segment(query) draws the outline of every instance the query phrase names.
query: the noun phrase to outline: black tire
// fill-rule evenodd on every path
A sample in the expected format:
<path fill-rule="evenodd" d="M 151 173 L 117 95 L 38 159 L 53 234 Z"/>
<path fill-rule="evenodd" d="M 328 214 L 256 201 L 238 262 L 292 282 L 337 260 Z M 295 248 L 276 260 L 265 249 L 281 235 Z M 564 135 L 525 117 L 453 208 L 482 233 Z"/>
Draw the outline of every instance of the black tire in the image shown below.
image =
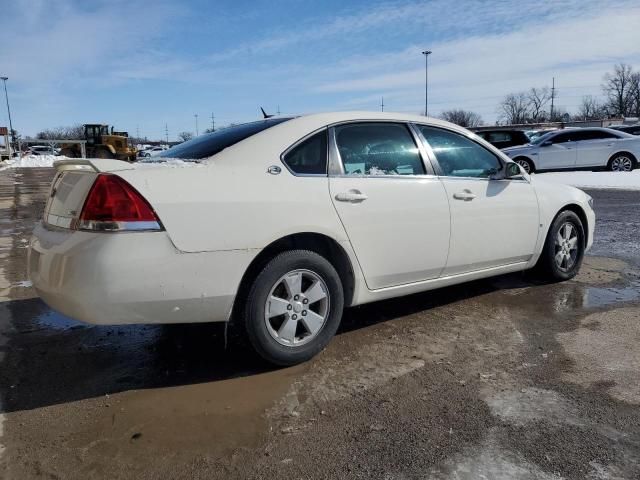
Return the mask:
<path fill-rule="evenodd" d="M 637 162 L 634 156 L 628 153 L 624 152 L 620 152 L 612 156 L 607 165 L 607 170 L 612 171 L 631 171 L 637 166 Z"/>
<path fill-rule="evenodd" d="M 530 174 L 535 172 L 535 166 L 531 160 L 525 157 L 515 157 L 514 162 L 520 165 L 525 171 L 525 172 Z"/>
<path fill-rule="evenodd" d="M 568 280 L 576 276 L 581 266 L 583 260 L 585 247 L 585 236 L 583 224 L 577 214 L 569 210 L 565 210 L 560 212 L 554 220 L 548 232 L 542 253 L 536 266 L 537 270 L 547 279 L 554 281 L 563 281 Z M 570 224 L 572 228 L 577 234 L 575 259 L 573 253 L 569 253 L 571 260 L 566 259 L 566 255 L 563 255 L 563 246 L 558 244 L 557 238 L 560 232 L 560 237 L 567 238 L 562 234 L 567 230 L 562 230 L 566 224 Z M 565 256 L 565 263 L 559 264 L 556 255 Z"/>
<path fill-rule="evenodd" d="M 258 354 L 270 363 L 282 366 L 294 365 L 310 359 L 322 350 L 336 333 L 342 317 L 344 302 L 343 285 L 337 272 L 329 261 L 315 252 L 304 250 L 291 250 L 279 254 L 269 261 L 253 282 L 249 290 L 243 316 L 245 332 L 251 344 Z M 265 316 L 267 300 L 273 288 L 277 286 L 283 276 L 295 271 L 309 272 L 321 278 L 326 288 L 328 300 L 324 323 L 311 339 L 300 345 L 283 345 L 270 332 Z M 304 324 L 300 327 L 296 327 L 295 335 Z"/>

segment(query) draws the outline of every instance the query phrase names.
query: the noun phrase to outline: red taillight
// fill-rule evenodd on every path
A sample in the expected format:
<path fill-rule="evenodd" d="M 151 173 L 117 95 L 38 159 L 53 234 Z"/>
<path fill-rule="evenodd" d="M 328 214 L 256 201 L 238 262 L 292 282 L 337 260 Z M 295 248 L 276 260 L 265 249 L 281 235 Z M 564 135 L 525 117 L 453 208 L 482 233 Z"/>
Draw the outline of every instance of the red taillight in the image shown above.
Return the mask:
<path fill-rule="evenodd" d="M 159 219 L 147 201 L 128 183 L 119 176 L 108 174 L 99 174 L 89 192 L 80 215 L 78 225 L 78 229 L 97 230 L 161 230 Z"/>

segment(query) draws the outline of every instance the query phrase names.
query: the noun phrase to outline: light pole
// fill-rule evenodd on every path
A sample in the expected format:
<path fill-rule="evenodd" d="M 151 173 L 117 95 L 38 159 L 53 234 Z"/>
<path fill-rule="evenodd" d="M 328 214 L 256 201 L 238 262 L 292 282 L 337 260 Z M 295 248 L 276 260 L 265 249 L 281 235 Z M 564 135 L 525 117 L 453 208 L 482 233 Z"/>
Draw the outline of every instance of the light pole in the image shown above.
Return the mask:
<path fill-rule="evenodd" d="M 428 56 L 433 52 L 431 51 L 426 50 L 421 53 L 426 56 L 425 57 L 425 116 L 428 116 Z"/>
<path fill-rule="evenodd" d="M 0 77 L 3 80 L 4 84 L 5 96 L 8 114 L 9 121 L 9 125 L 11 136 L 11 142 L 12 146 L 13 146 L 15 142 L 14 129 L 13 131 L 11 116 L 9 103 L 7 89 L 6 82 L 8 79 L 8 77 Z"/>
<path fill-rule="evenodd" d="M 199 135 L 198 128 L 198 114 L 194 114 L 195 119 L 195 123 L 196 135 L 197 136 Z"/>

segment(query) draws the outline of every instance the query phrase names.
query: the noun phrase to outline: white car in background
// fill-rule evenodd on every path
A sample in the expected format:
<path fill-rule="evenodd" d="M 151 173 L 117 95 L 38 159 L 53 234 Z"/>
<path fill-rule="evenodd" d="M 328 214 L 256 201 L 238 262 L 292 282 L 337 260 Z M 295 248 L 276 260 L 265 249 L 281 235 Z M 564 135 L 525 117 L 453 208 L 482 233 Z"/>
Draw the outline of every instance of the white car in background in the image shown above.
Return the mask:
<path fill-rule="evenodd" d="M 465 129 L 443 121 L 394 113 L 342 112 L 287 118 L 273 118 L 228 128 L 198 137 L 166 151 L 165 157 L 195 161 L 180 168 L 104 159 L 72 159 L 56 162 L 57 172 L 42 220 L 35 229 L 29 248 L 29 273 L 35 289 L 49 306 L 71 317 L 95 324 L 209 322 L 238 322 L 259 354 L 275 364 L 288 365 L 307 360 L 324 348 L 339 327 L 343 308 L 535 267 L 554 280 L 567 280 L 578 273 L 584 253 L 592 245 L 595 220 L 591 198 L 579 189 L 531 178 L 497 149 Z"/>
<path fill-rule="evenodd" d="M 607 128 L 572 128 L 549 132 L 534 139 L 527 145 L 502 149 L 505 153 L 517 163 L 528 173 L 547 170 L 571 170 L 601 168 L 605 168 L 612 171 L 631 171 L 638 166 L 638 159 L 640 159 L 640 137 Z"/>

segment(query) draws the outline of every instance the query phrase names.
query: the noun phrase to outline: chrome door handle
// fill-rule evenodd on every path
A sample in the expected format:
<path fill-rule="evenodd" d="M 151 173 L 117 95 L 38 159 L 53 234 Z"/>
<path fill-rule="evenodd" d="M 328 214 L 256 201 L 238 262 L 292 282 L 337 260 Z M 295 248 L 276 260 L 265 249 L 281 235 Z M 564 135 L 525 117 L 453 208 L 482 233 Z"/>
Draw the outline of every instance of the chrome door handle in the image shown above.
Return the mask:
<path fill-rule="evenodd" d="M 358 203 L 368 199 L 368 196 L 359 191 L 360 190 L 350 190 L 346 192 L 339 193 L 335 195 L 335 200 L 343 202 Z"/>
<path fill-rule="evenodd" d="M 476 196 L 476 195 L 471 192 L 470 190 L 466 189 L 461 192 L 454 193 L 453 196 L 454 198 L 459 200 L 470 201 L 477 197 Z"/>

